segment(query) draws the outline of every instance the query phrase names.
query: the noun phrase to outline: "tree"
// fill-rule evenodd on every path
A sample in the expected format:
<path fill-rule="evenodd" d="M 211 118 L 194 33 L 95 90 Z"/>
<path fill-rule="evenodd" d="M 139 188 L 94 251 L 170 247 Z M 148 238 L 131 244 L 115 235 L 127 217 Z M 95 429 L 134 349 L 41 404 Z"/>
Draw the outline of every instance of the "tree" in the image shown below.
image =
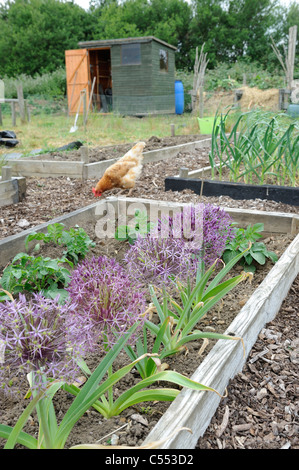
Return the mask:
<path fill-rule="evenodd" d="M 204 43 L 209 59 L 209 68 L 213 68 L 219 63 L 230 63 L 242 60 L 249 63 L 253 61 L 266 68 L 277 67 L 277 60 L 271 48 L 270 34 L 279 48 L 287 44 L 289 27 L 298 23 L 299 7 L 295 0 L 288 9 L 279 5 L 277 0 L 190 0 L 161 0 L 90 0 L 90 10 L 86 11 L 71 1 L 61 0 L 8 0 L 0 8 L 0 77 L 4 75 L 16 76 L 22 73 L 31 75 L 54 71 L 65 63 L 65 50 L 78 48 L 78 41 L 145 36 L 154 36 L 176 47 L 176 68 L 193 70 L 197 45 Z M 298 46 L 295 65 L 298 63 Z"/>
<path fill-rule="evenodd" d="M 183 58 L 188 55 L 188 31 L 192 13 L 190 5 L 184 0 L 128 0 L 120 4 L 111 0 L 102 7 L 94 8 L 94 14 L 97 18 L 97 23 L 93 33 L 93 39 L 107 39 L 144 36 L 154 36 L 178 48 L 177 61 L 176 65 L 179 67 L 186 66 L 186 62 Z"/>
<path fill-rule="evenodd" d="M 1 58 L 0 69 L 0 75 L 15 76 L 22 73 L 33 75 L 37 73 L 50 72 L 64 65 L 65 49 L 78 48 L 78 41 L 86 39 L 92 30 L 92 16 L 77 5 L 54 0 L 17 0 L 7 2 L 0 12 L 0 54 Z"/>
<path fill-rule="evenodd" d="M 193 0 L 194 17 L 190 26 L 191 44 L 206 43 L 205 49 L 208 53 L 210 60 L 210 66 L 214 66 L 218 62 L 235 62 L 242 59 L 253 60 L 263 62 L 271 50 L 269 43 L 270 28 L 277 28 L 278 21 L 277 20 L 277 0 Z"/>

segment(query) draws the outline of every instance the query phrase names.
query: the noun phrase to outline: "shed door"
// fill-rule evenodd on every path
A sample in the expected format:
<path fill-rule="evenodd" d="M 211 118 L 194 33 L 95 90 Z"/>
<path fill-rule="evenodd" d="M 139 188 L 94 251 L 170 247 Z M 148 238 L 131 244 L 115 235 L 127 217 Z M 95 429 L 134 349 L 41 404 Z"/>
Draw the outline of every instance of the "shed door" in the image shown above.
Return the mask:
<path fill-rule="evenodd" d="M 79 104 L 81 90 L 86 89 L 86 98 L 87 104 L 89 99 L 89 89 L 90 85 L 89 72 L 89 57 L 87 49 L 79 49 L 77 50 L 69 50 L 65 51 L 66 76 L 67 84 L 67 90 L 68 104 L 69 114 L 73 114 L 77 112 Z M 81 103 L 80 108 L 80 113 L 84 112 L 83 111 L 83 103 Z"/>

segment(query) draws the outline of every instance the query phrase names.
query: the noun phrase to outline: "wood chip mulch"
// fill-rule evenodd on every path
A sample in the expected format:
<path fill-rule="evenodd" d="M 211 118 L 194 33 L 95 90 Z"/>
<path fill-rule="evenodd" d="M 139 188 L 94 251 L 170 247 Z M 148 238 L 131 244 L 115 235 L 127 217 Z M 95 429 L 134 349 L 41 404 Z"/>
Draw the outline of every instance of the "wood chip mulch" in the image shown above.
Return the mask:
<path fill-rule="evenodd" d="M 299 347 L 298 328 L 299 302 L 299 276 L 297 276 L 279 312 L 274 320 L 266 325 L 259 335 L 243 369 L 230 383 L 228 387 L 228 396 L 222 400 L 204 436 L 200 438 L 197 444 L 197 449 L 299 449 L 298 433 L 299 429 L 298 412 L 299 407 L 298 394 L 298 368 L 299 360 L 298 351 Z"/>

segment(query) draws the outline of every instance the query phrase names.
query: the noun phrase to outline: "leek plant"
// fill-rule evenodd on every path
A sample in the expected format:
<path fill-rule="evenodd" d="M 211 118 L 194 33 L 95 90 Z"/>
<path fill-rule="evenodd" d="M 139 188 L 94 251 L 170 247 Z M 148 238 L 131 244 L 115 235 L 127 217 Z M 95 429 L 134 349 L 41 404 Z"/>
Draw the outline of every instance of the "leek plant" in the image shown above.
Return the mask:
<path fill-rule="evenodd" d="M 278 117 L 267 118 L 259 116 L 254 120 L 255 112 L 247 112 L 239 115 L 230 133 L 226 133 L 226 121 L 231 109 L 225 115 L 221 114 L 219 124 L 216 126 L 216 114 L 212 134 L 211 150 L 209 155 L 212 177 L 213 179 L 217 168 L 219 179 L 223 179 L 223 169 L 227 169 L 229 173 L 229 180 L 236 182 L 242 180 L 246 183 L 256 184 L 274 183 L 296 186 L 298 177 L 299 163 L 299 139 L 298 128 L 294 122 L 285 127 L 280 125 Z"/>

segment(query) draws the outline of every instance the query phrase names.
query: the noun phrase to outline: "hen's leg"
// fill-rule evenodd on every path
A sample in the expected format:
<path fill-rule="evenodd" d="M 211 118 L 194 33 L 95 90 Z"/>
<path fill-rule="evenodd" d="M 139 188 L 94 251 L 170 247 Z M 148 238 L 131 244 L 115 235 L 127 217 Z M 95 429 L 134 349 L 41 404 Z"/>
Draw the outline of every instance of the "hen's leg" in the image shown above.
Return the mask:
<path fill-rule="evenodd" d="M 135 188 L 130 188 L 130 189 L 127 196 L 130 197 L 131 194 L 134 189 Z"/>

